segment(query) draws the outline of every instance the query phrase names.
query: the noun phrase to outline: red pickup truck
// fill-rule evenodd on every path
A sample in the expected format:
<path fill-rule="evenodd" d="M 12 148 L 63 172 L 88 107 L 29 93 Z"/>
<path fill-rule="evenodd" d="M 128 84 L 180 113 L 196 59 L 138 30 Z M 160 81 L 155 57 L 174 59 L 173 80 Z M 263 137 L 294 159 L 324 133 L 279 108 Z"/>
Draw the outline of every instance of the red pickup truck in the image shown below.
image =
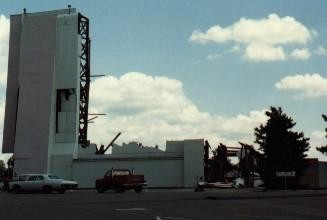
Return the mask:
<path fill-rule="evenodd" d="M 127 169 L 111 169 L 106 172 L 103 178 L 97 179 L 95 182 L 95 184 L 97 192 L 102 193 L 107 190 L 111 189 L 116 191 L 117 192 L 123 192 L 126 190 L 133 189 L 138 193 L 142 192 L 143 187 L 147 185 L 147 183 L 144 179 L 144 175 L 135 175 L 134 172 Z"/>

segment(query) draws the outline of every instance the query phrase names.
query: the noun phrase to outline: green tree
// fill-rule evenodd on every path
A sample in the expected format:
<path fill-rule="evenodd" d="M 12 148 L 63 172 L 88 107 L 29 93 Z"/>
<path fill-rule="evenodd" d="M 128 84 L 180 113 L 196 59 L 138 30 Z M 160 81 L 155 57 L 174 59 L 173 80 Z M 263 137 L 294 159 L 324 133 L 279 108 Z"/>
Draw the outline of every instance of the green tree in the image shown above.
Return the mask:
<path fill-rule="evenodd" d="M 327 155 L 327 145 L 319 147 L 315 148 L 323 154 Z M 325 121 L 327 122 L 327 116 L 323 114 L 322 117 L 324 120 Z M 325 128 L 326 134 L 325 138 L 326 137 L 327 139 L 327 128 Z"/>
<path fill-rule="evenodd" d="M 256 142 L 260 147 L 259 149 L 263 151 L 262 175 L 265 183 L 269 188 L 281 188 L 284 184 L 283 179 L 276 177 L 276 172 L 281 171 L 296 171 L 296 178 L 288 180 L 288 185 L 292 185 L 295 186 L 296 179 L 301 175 L 306 166 L 305 157 L 308 156 L 304 153 L 309 150 L 309 138 L 305 138 L 303 132 L 296 132 L 292 130 L 296 123 L 283 112 L 281 108 L 271 107 L 269 111 L 266 111 L 266 115 L 268 116 L 268 120 L 265 125 L 261 125 L 255 129 Z"/>
<path fill-rule="evenodd" d="M 0 178 L 1 180 L 1 176 L 6 172 L 6 169 L 5 164 L 3 160 L 0 160 Z"/>

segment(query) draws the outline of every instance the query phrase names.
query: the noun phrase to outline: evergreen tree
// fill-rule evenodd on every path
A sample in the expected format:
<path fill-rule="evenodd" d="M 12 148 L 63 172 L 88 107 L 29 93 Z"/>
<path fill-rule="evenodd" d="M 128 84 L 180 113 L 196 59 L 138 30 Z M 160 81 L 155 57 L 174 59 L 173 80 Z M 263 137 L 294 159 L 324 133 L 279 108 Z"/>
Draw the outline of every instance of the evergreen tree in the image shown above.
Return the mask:
<path fill-rule="evenodd" d="M 5 164 L 3 160 L 0 160 L 0 179 L 1 181 L 1 177 L 5 174 L 6 170 Z"/>
<path fill-rule="evenodd" d="M 319 147 L 315 148 L 322 153 L 326 155 L 327 155 L 327 145 Z M 325 122 L 326 121 L 327 123 L 327 116 L 326 115 L 322 115 L 322 116 Z M 326 133 L 326 136 L 325 136 L 327 139 L 327 128 L 325 129 Z"/>
<path fill-rule="evenodd" d="M 305 138 L 303 132 L 296 132 L 292 130 L 296 123 L 284 113 L 283 113 L 281 108 L 271 107 L 266 113 L 268 120 L 265 125 L 261 125 L 257 128 L 255 128 L 256 143 L 260 145 L 259 149 L 263 151 L 263 158 L 262 169 L 263 171 L 262 176 L 267 187 L 274 188 L 281 188 L 284 184 L 284 179 L 276 177 L 276 172 L 283 171 L 287 172 L 294 171 L 296 172 L 296 178 L 288 180 L 288 185 L 294 185 L 297 178 L 301 176 L 306 164 L 304 159 L 307 155 L 305 153 L 309 148 L 309 138 Z"/>

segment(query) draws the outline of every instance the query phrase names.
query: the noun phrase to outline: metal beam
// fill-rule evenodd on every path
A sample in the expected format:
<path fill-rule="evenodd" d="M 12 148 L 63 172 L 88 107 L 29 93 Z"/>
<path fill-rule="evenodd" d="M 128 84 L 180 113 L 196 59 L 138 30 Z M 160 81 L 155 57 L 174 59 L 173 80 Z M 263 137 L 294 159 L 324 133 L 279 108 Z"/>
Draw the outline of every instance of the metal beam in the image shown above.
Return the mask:
<path fill-rule="evenodd" d="M 84 148 L 89 145 L 89 141 L 87 140 L 88 118 L 89 93 L 90 85 L 90 45 L 91 41 L 89 35 L 89 19 L 78 12 L 78 33 L 81 37 L 80 65 L 80 95 L 79 118 L 79 135 L 78 140 L 80 145 Z"/>

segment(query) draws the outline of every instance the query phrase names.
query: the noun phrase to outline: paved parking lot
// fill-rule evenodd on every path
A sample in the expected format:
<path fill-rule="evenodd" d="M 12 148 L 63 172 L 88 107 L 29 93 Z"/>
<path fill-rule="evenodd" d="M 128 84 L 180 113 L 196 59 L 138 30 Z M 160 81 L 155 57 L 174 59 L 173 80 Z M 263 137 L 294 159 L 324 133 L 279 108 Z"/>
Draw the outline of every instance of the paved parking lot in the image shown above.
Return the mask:
<path fill-rule="evenodd" d="M 147 190 L 139 195 L 132 191 L 124 193 L 115 193 L 111 192 L 99 194 L 92 190 L 81 190 L 62 194 L 50 194 L 36 193 L 32 194 L 28 193 L 22 194 L 0 193 L 0 219 L 83 219 L 109 219 L 118 220 L 122 219 L 145 220 L 196 220 L 219 219 L 327 219 L 327 191 L 298 191 L 254 192 L 251 190 L 214 190 L 203 192 L 194 192 L 191 190 Z"/>

